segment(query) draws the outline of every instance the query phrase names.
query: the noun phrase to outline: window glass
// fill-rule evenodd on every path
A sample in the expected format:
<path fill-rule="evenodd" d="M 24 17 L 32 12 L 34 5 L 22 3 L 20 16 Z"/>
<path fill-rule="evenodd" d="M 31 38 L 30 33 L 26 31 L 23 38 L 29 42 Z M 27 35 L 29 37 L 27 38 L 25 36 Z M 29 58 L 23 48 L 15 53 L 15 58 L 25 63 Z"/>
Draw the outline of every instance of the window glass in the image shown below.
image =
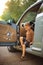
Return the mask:
<path fill-rule="evenodd" d="M 24 17 L 22 20 L 23 24 L 25 22 L 29 22 L 35 19 L 36 13 L 37 12 L 28 12 Z"/>

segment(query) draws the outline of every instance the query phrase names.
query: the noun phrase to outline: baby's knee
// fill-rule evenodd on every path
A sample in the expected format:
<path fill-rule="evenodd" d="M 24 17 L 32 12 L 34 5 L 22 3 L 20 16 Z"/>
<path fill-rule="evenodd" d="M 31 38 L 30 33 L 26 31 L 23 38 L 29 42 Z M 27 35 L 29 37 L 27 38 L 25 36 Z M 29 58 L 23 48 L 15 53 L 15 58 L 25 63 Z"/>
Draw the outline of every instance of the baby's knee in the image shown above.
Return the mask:
<path fill-rule="evenodd" d="M 23 37 L 20 37 L 20 41 L 23 40 Z"/>

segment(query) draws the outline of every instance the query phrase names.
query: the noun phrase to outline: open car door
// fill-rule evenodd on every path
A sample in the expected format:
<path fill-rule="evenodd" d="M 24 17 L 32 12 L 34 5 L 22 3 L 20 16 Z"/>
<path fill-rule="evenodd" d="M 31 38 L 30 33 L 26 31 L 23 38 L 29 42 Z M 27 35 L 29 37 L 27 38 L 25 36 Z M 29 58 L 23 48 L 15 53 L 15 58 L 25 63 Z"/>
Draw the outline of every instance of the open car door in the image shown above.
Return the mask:
<path fill-rule="evenodd" d="M 17 35 L 16 28 L 16 24 L 12 23 L 10 24 L 7 23 L 2 21 L 1 23 L 0 21 L 0 46 L 7 45 L 15 45 L 15 44 L 17 41 Z"/>

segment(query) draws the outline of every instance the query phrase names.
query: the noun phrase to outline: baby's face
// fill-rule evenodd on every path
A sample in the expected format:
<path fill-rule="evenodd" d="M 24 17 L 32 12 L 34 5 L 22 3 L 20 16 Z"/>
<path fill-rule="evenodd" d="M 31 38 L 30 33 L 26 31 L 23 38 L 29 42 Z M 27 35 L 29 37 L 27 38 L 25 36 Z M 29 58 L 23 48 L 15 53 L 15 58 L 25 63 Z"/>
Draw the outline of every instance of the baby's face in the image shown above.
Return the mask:
<path fill-rule="evenodd" d="M 30 26 L 24 26 L 24 27 L 26 31 L 29 30 L 30 30 Z"/>

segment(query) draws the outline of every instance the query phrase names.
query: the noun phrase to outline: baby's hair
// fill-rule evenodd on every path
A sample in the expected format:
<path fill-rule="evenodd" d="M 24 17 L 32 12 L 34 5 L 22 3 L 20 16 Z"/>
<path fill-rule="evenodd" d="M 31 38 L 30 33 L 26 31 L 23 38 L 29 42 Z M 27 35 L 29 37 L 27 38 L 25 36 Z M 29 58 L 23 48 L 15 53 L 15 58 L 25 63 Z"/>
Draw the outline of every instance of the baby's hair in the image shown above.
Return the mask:
<path fill-rule="evenodd" d="M 30 26 L 30 23 L 26 23 L 25 26 Z"/>

